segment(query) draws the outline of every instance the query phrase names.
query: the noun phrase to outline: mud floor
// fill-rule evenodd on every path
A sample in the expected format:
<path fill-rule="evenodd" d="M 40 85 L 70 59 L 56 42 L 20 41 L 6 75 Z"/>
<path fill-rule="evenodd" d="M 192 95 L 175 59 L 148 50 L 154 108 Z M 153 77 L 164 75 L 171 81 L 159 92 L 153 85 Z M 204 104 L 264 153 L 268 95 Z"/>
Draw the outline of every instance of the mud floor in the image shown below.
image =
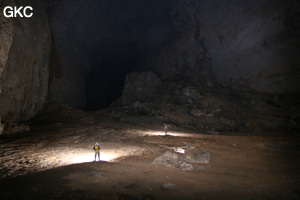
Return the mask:
<path fill-rule="evenodd" d="M 194 130 L 182 128 L 174 125 L 170 126 L 169 134 L 165 136 L 163 132 L 164 119 L 141 116 L 114 117 L 100 113 L 89 114 L 69 109 L 57 113 L 47 112 L 30 122 L 30 132 L 11 135 L 4 135 L 0 137 L 1 150 L 0 155 L 1 162 L 0 169 L 1 174 L 0 185 L 0 199 L 101 199 L 118 200 L 193 199 L 300 199 L 300 142 L 299 137 L 291 136 L 251 136 L 240 133 L 233 135 L 220 134 L 216 135 L 202 134 Z M 211 153 L 210 163 L 204 164 L 198 164 L 198 170 L 186 171 L 152 164 L 153 160 L 167 150 L 181 152 L 187 144 L 192 144 Z M 101 145 L 101 161 L 94 162 L 94 153 L 92 148 L 96 141 Z"/>

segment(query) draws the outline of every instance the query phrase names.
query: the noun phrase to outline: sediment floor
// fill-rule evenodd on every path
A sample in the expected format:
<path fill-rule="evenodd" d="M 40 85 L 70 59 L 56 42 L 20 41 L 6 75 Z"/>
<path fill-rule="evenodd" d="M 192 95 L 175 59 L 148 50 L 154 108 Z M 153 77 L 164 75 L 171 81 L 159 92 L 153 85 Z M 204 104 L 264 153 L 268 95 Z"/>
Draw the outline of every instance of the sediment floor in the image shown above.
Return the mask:
<path fill-rule="evenodd" d="M 49 113 L 39 117 L 31 122 L 29 132 L 12 135 L 4 135 L 0 137 L 1 150 L 0 155 L 1 162 L 0 199 L 104 199 L 117 200 L 128 199 L 132 200 L 177 199 L 300 199 L 300 142 L 299 137 L 275 136 L 252 136 L 248 134 L 238 133 L 231 135 L 222 134 L 218 135 L 203 134 L 193 130 L 173 126 L 169 131 L 168 135 L 163 135 L 163 119 L 141 116 L 133 116 L 113 117 L 97 113 L 89 114 L 79 111 L 73 112 L 69 110 L 62 115 Z M 153 160 L 167 150 L 181 152 L 187 144 L 192 144 L 211 153 L 210 163 L 200 165 L 199 170 L 187 171 L 152 164 Z M 101 143 L 101 161 L 94 162 L 94 153 L 92 149 L 95 142 Z"/>

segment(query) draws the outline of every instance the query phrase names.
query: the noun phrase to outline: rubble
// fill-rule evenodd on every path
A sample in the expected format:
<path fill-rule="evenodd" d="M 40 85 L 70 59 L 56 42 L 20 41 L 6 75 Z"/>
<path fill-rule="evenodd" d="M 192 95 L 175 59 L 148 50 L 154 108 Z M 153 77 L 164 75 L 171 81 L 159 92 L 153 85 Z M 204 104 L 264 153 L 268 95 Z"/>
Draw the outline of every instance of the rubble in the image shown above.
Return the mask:
<path fill-rule="evenodd" d="M 193 166 L 185 161 L 185 159 L 181 156 L 179 154 L 168 151 L 165 152 L 165 153 L 158 157 L 154 159 L 153 164 L 162 165 L 164 165 L 168 167 L 175 168 L 183 170 L 193 170 Z"/>
<path fill-rule="evenodd" d="M 277 132 L 294 130 L 296 132 L 296 127 L 300 128 L 298 123 L 286 123 L 287 119 L 286 109 L 283 106 L 279 107 L 269 103 L 273 99 L 273 95 L 264 94 L 249 90 L 245 91 L 238 91 L 221 86 L 212 88 L 197 87 L 187 80 L 181 80 L 177 82 L 174 80 L 165 80 L 152 72 L 133 72 L 128 74 L 126 79 L 122 97 L 106 109 L 111 110 L 111 114 L 119 117 L 132 114 L 139 114 L 163 118 L 171 123 L 176 124 L 183 127 L 194 128 L 204 133 L 213 134 L 233 133 L 240 132 L 245 133 L 254 131 L 258 133 L 268 131 L 273 131 Z M 291 96 L 286 98 L 285 102 L 290 102 L 289 98 L 295 98 Z M 293 114 L 295 119 L 298 115 L 296 112 Z"/>
<path fill-rule="evenodd" d="M 153 164 L 162 165 L 183 170 L 205 169 L 205 167 L 201 166 L 194 166 L 190 163 L 209 163 L 210 159 L 210 153 L 207 151 L 202 150 L 191 144 L 187 144 L 184 155 L 168 151 L 158 157 L 154 159 Z"/>

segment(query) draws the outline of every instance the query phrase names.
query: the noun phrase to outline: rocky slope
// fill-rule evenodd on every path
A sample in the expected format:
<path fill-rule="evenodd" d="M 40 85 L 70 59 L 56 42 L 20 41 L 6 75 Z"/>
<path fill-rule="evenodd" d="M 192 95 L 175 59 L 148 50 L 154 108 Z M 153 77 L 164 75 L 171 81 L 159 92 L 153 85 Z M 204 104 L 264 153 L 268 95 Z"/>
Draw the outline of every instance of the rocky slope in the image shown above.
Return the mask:
<path fill-rule="evenodd" d="M 297 98 L 293 95 L 271 95 L 251 90 L 235 90 L 225 87 L 216 87 L 208 89 L 197 86 L 190 81 L 183 80 L 179 82 L 168 81 L 162 80 L 152 72 L 144 72 L 140 73 L 134 72 L 127 76 L 123 92 L 123 96 L 106 110 L 116 116 L 123 117 L 127 115 L 136 114 L 146 115 L 161 119 L 162 123 L 166 123 L 172 126 L 180 126 L 194 128 L 204 133 L 215 134 L 249 133 L 254 134 L 271 134 L 285 132 L 296 133 L 299 129 L 300 109 Z"/>

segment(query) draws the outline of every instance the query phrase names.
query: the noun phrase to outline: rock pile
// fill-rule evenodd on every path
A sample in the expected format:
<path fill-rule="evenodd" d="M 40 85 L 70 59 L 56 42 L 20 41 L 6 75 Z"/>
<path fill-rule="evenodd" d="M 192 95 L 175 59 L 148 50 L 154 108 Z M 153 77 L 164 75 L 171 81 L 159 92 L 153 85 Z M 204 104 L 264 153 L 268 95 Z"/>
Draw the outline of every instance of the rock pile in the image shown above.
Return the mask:
<path fill-rule="evenodd" d="M 267 94 L 258 93 L 252 90 L 242 92 L 223 87 L 205 88 L 194 85 L 187 80 L 177 79 L 181 81 L 167 80 L 151 72 L 133 72 L 127 75 L 123 92 L 122 97 L 108 108 L 113 115 L 141 114 L 156 117 L 161 117 L 173 124 L 177 124 L 184 127 L 194 128 L 203 133 L 213 134 L 232 133 L 262 132 L 271 131 L 279 132 L 283 130 L 291 130 L 291 125 L 296 131 L 297 124 L 286 124 L 286 111 L 284 106 L 277 106 L 281 103 L 271 104 L 274 97 Z"/>
<path fill-rule="evenodd" d="M 170 152 L 171 151 L 166 151 L 165 153 L 158 157 L 154 159 L 153 164 L 161 165 L 165 165 L 165 166 L 179 169 L 184 170 L 193 170 L 193 166 L 185 161 L 185 159 L 181 156 L 176 153 Z"/>
<path fill-rule="evenodd" d="M 210 153 L 206 151 L 200 149 L 190 144 L 188 144 L 186 148 L 186 151 L 184 155 L 180 155 L 180 154 L 168 151 L 167 151 L 158 157 L 154 159 L 153 164 L 162 165 L 173 168 L 181 169 L 182 170 L 187 170 L 202 169 L 205 167 L 201 166 L 194 166 L 189 162 L 194 163 L 208 163 L 210 159 Z"/>

